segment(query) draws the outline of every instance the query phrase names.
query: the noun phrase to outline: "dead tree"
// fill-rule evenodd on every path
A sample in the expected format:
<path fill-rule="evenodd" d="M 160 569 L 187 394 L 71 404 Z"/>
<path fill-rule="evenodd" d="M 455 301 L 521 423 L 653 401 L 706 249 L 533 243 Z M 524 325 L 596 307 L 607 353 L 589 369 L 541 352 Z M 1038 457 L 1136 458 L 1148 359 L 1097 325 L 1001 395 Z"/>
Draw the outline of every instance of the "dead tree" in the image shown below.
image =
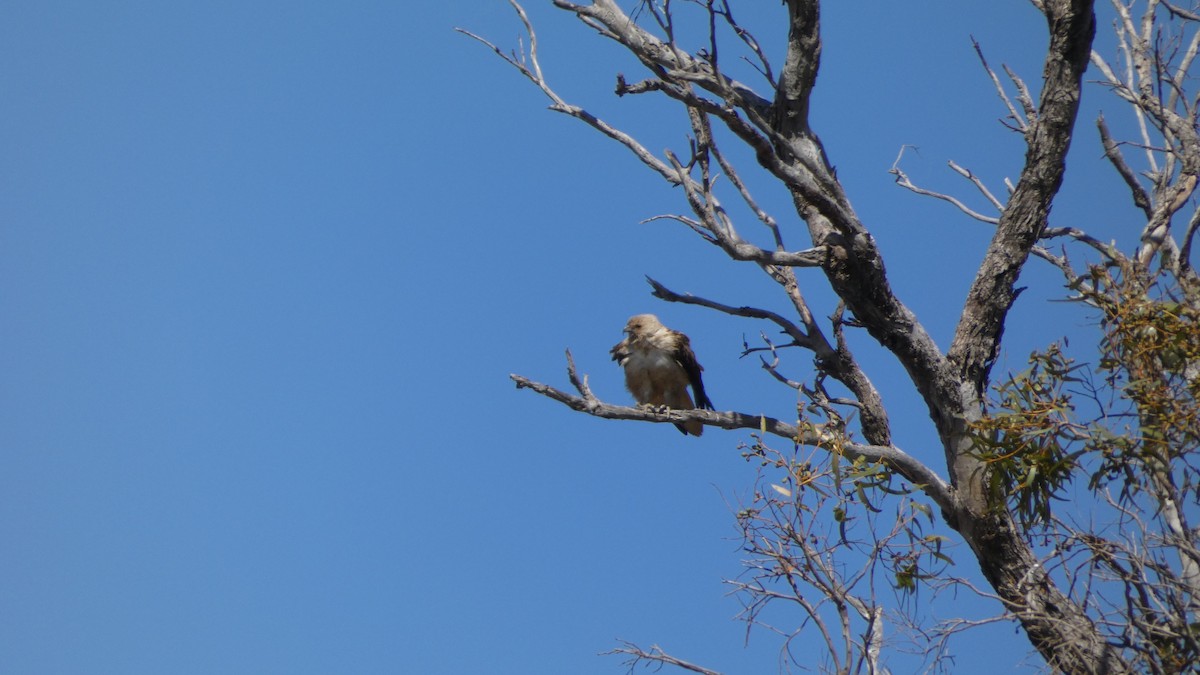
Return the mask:
<path fill-rule="evenodd" d="M 954 197 L 914 185 L 897 162 L 892 170 L 900 187 L 945 201 L 994 228 L 948 349 L 941 350 L 889 282 L 881 250 L 841 185 L 808 114 L 822 51 L 818 0 L 785 0 L 787 47 L 779 70 L 733 15 L 732 0 L 644 1 L 632 18 L 613 0 L 552 3 L 627 50 L 644 66 L 643 80 L 617 76 L 616 94 L 666 96 L 687 109 L 692 142 L 687 156 L 652 153 L 634 137 L 561 97 L 542 74 L 535 31 L 518 3 L 512 2 L 528 33 L 527 49 L 510 54 L 474 34 L 540 89 L 557 112 L 573 117 L 625 147 L 660 178 L 681 189 L 691 213 L 671 216 L 735 260 L 755 264 L 780 286 L 791 315 L 677 293 L 652 280 L 655 297 L 767 322 L 784 332 L 788 343 L 754 348 L 774 356 L 764 364 L 774 377 L 796 389 L 805 400 L 792 421 L 736 412 L 647 410 L 605 403 L 594 396 L 568 357 L 573 393 L 515 375 L 516 384 L 598 417 L 663 423 L 696 420 L 710 426 L 755 431 L 745 454 L 768 469 L 752 503 L 737 515 L 753 553 L 750 576 L 740 582 L 751 621 L 763 603 L 781 599 L 796 603 L 829 648 L 828 668 L 836 672 L 881 672 L 882 609 L 865 580 L 885 569 L 896 586 L 954 580 L 944 569 L 931 573 L 916 560 L 942 560 L 938 538 L 920 533 L 921 507 L 910 497 L 922 493 L 969 548 L 1004 616 L 1017 620 L 1033 646 L 1053 669 L 1069 673 L 1180 672 L 1200 660 L 1196 612 L 1200 558 L 1185 507 L 1198 497 L 1192 451 L 1200 444 L 1195 397 L 1200 386 L 1200 287 L 1189 258 L 1200 215 L 1189 203 L 1200 172 L 1196 95 L 1189 77 L 1200 40 L 1197 12 L 1158 0 L 1113 0 L 1119 63 L 1092 51 L 1097 22 L 1092 0 L 1031 0 L 1044 15 L 1049 38 L 1037 91 L 1005 68 L 1007 84 L 983 62 L 1025 147 L 1025 165 L 1001 197 L 967 170 L 950 163 L 991 204 L 994 214 L 976 212 Z M 1050 208 L 1061 186 L 1089 63 L 1109 93 L 1133 110 L 1142 136 L 1131 143 L 1115 140 L 1103 118 L 1097 121 L 1100 145 L 1146 219 L 1130 254 L 1074 225 L 1051 223 Z M 1101 359 L 1091 368 L 1101 379 L 1083 378 L 1099 411 L 1086 421 L 1072 416 L 1068 389 L 1080 380 L 1077 366 L 1052 347 L 1035 355 L 1028 373 L 992 377 L 1020 272 L 1032 254 L 1061 270 L 1069 293 L 1102 315 Z M 846 330 L 863 330 L 900 362 L 925 405 L 944 451 L 944 466 L 929 466 L 894 444 L 887 411 L 874 384 L 846 343 Z M 744 143 L 761 169 L 788 189 L 807 242 L 799 248 L 789 243 L 798 234 L 761 209 L 722 144 Z M 1119 523 L 1134 524 L 1116 537 L 1053 517 L 1047 504 L 1072 478 L 1086 476 L 1097 506 Z M 717 177 L 770 231 L 774 246 L 761 248 L 745 239 L 717 196 Z M 819 272 L 841 302 L 828 325 L 811 311 L 796 271 L 806 267 Z M 811 351 L 816 373 L 807 383 L 789 380 L 775 367 L 785 347 Z M 689 52 L 676 37 L 680 5 L 703 16 L 708 46 Z M 727 74 L 728 53 L 735 47 L 754 61 L 767 84 L 764 94 Z M 626 647 L 629 658 L 709 672 L 656 650 Z M 1124 401 L 1132 425 L 1114 425 L 1112 400 Z M 851 548 L 862 565 L 852 572 L 832 562 Z M 1094 264 L 1079 266 L 1067 256 L 1067 246 L 1078 247 Z M 1193 208 L 1181 237 L 1172 228 L 1175 215 Z M 822 602 L 809 602 L 799 586 L 819 589 Z M 794 450 L 774 451 L 768 438 L 784 439 Z M 825 385 L 835 383 L 848 396 L 832 396 Z M 1130 147 L 1141 154 L 1140 164 L 1126 160 Z M 895 506 L 886 518 L 876 502 Z"/>

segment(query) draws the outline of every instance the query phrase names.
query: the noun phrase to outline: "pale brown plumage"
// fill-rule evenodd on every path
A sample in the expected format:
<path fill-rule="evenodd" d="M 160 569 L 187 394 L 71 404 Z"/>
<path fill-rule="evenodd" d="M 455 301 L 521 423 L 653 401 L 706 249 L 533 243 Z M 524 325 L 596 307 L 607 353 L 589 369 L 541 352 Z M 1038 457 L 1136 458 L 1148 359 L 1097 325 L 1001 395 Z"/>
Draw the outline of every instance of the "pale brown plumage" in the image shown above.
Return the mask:
<path fill-rule="evenodd" d="M 639 405 L 682 410 L 698 408 L 712 410 L 713 406 L 705 392 L 701 376 L 702 367 L 697 361 L 687 336 L 666 327 L 653 314 L 640 314 L 630 318 L 624 330 L 626 337 L 611 349 L 612 358 L 624 369 L 627 388 Z M 702 422 L 693 420 L 675 425 L 682 433 L 700 436 L 703 430 Z M 690 385 L 695 396 L 695 403 L 686 388 Z"/>

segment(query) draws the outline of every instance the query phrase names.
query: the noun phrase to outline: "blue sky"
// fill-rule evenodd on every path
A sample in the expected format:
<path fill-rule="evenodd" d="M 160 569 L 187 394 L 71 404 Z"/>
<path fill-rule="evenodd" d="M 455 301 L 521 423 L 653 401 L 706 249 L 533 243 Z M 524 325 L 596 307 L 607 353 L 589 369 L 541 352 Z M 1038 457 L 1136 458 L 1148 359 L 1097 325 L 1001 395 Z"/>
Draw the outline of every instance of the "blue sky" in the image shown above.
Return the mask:
<path fill-rule="evenodd" d="M 628 400 L 607 353 L 629 314 L 651 311 L 692 336 L 717 408 L 787 417 L 795 399 L 738 352 L 763 326 L 653 299 L 642 276 L 721 301 L 785 308 L 759 271 L 733 263 L 677 225 L 638 221 L 685 208 L 681 198 L 615 145 L 546 109 L 544 97 L 484 49 L 451 29 L 459 25 L 515 48 L 520 25 L 505 2 L 16 2 L 0 9 L 0 542 L 0 671 L 12 673 L 624 673 L 618 659 L 596 656 L 627 638 L 730 673 L 774 671 L 779 643 L 732 620 L 739 607 L 719 581 L 738 574 L 740 555 L 728 501 L 745 495 L 754 475 L 736 449 L 748 434 L 710 430 L 702 439 L 684 438 L 669 426 L 611 422 L 580 415 L 511 385 L 512 371 L 566 387 L 563 350 L 569 347 L 600 397 Z M 969 36 L 1035 83 L 1040 72 L 1043 21 L 1026 2 L 826 3 L 824 60 L 812 116 L 856 207 L 882 244 L 895 287 L 946 345 L 989 229 L 893 186 L 887 171 L 902 145 L 914 144 L 904 168 L 927 186 L 970 194 L 944 163 L 953 158 L 996 186 L 1019 170 L 1023 146 L 995 121 L 1004 114 L 972 51 Z M 651 148 L 685 147 L 681 113 L 656 100 L 612 96 L 615 72 L 636 73 L 636 64 L 546 1 L 529 0 L 548 75 L 563 95 L 645 135 Z M 1097 90 L 1091 90 L 1057 217 L 1117 237 L 1133 212 L 1092 139 Z M 1086 325 L 1076 309 L 1048 301 L 1061 294 L 1050 271 L 1030 268 L 1004 362 L 1020 367 L 1028 350 Z M 934 463 L 942 453 L 901 369 L 853 336 L 890 404 L 902 447 Z M 1006 625 L 964 638 L 953 649 L 964 672 L 1020 661 L 1028 643 Z M 741 10 L 769 47 L 778 48 L 779 3 Z M 797 250 L 807 245 L 783 194 L 758 185 Z M 802 278 L 819 314 L 833 311 L 818 274 Z M 961 598 L 934 611 L 987 615 L 996 608 Z M 962 574 L 975 571 L 962 550 Z"/>

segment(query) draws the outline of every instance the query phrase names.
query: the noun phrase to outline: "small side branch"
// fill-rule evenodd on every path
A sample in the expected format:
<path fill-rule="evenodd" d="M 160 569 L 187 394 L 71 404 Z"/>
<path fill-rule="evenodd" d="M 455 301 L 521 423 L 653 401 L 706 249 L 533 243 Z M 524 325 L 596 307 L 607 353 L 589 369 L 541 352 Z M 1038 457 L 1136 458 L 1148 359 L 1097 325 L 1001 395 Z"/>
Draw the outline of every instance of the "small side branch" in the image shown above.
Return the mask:
<path fill-rule="evenodd" d="M 703 675 L 721 675 L 718 671 L 714 671 L 669 655 L 656 645 L 652 645 L 648 651 L 632 643 L 622 640 L 624 646 L 605 653 L 604 655 L 622 654 L 629 657 L 624 663 L 629 666 L 631 672 L 637 665 L 650 664 L 660 668 L 664 665 L 671 665 L 690 672 L 699 673 Z"/>
<path fill-rule="evenodd" d="M 908 146 L 903 145 L 889 173 L 895 176 L 895 181 L 897 185 L 919 195 L 930 197 L 948 202 L 954 206 L 963 213 L 976 220 L 993 225 L 997 225 L 1000 217 L 987 216 L 972 209 L 956 197 L 922 188 L 913 183 L 899 165 L 905 150 Z M 951 168 L 972 182 L 999 211 L 1003 211 L 1003 207 L 999 202 L 974 174 L 950 161 Z"/>
<path fill-rule="evenodd" d="M 1023 90 L 1023 83 L 1005 68 L 1009 76 L 1017 84 L 1020 92 L 1019 96 L 1025 115 L 1019 113 L 994 70 L 989 65 L 978 42 L 972 36 L 971 41 L 974 49 L 983 67 L 992 81 L 994 87 L 1009 113 L 1008 117 L 1011 121 L 1010 128 L 1025 133 L 1029 127 L 1028 121 L 1036 112 L 1033 107 L 1027 91 Z"/>
<path fill-rule="evenodd" d="M 952 161 L 948 162 L 950 168 L 971 182 L 976 188 L 991 204 L 998 212 L 1003 212 L 1004 206 L 1002 202 L 994 196 L 979 177 L 969 170 Z"/>
<path fill-rule="evenodd" d="M 1200 209 L 1194 211 L 1190 219 L 1184 234 L 1180 255 L 1180 264 L 1185 269 L 1191 269 L 1192 265 L 1190 259 L 1194 237 L 1200 225 Z"/>
<path fill-rule="evenodd" d="M 529 38 L 528 52 L 507 53 L 490 41 L 466 29 L 456 27 L 456 31 L 484 45 L 537 86 L 551 102 L 550 109 L 578 119 L 601 133 L 625 146 L 641 161 L 672 184 L 676 184 L 678 179 L 672 169 L 628 134 L 616 128 L 582 108 L 568 103 L 551 88 L 543 75 L 537 51 L 537 35 L 524 9 L 514 0 L 509 2 L 517 13 Z"/>
<path fill-rule="evenodd" d="M 688 294 L 680 294 L 672 291 L 656 280 L 647 276 L 646 278 L 654 290 L 652 294 L 656 297 L 666 301 L 700 306 L 719 311 L 734 316 L 769 320 L 779 326 L 783 332 L 790 336 L 796 345 L 812 349 L 814 345 L 803 329 L 775 312 L 749 306 L 735 307 Z"/>
<path fill-rule="evenodd" d="M 1098 116 L 1096 122 L 1105 156 L 1117 171 L 1131 191 L 1134 203 L 1145 215 L 1148 219 L 1153 217 L 1153 207 L 1149 196 L 1126 161 L 1121 153 L 1117 143 L 1112 137 L 1103 114 Z"/>

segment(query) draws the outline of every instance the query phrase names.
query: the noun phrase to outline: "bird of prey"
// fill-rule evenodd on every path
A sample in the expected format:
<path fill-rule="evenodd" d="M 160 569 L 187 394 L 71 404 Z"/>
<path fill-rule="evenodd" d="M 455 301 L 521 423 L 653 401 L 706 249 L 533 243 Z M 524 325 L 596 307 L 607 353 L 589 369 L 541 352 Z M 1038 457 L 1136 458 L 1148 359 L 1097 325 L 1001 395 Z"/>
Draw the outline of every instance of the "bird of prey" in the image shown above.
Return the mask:
<path fill-rule="evenodd" d="M 612 358 L 624 369 L 627 388 L 640 406 L 658 409 L 713 409 L 713 405 L 705 392 L 701 375 L 703 369 L 697 361 L 686 334 L 666 328 L 653 314 L 640 314 L 630 318 L 624 329 L 626 337 L 611 349 Z M 691 420 L 674 425 L 683 433 L 701 436 L 703 429 L 702 422 Z M 694 403 L 686 388 L 690 385 L 695 396 Z"/>

